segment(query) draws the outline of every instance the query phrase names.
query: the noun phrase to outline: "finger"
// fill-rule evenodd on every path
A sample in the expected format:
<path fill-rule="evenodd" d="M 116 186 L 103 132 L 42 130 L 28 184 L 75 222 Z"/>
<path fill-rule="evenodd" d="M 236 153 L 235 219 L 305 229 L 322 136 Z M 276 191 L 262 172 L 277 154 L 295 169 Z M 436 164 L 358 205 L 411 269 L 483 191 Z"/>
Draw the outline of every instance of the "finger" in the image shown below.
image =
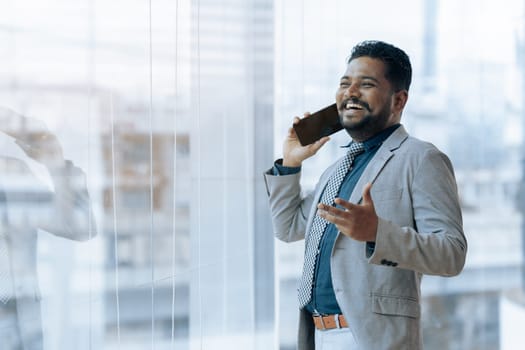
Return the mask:
<path fill-rule="evenodd" d="M 330 207 L 325 205 L 318 205 L 317 215 L 331 222 L 338 216 L 335 213 L 331 212 Z"/>
<path fill-rule="evenodd" d="M 294 125 L 300 122 L 300 118 L 296 116 L 297 117 L 294 117 L 293 123 Z"/>
<path fill-rule="evenodd" d="M 321 144 L 321 146 L 319 147 L 321 147 L 330 140 L 330 137 L 328 136 L 324 136 L 326 137 L 323 137 L 317 141 L 317 142 Z"/>
<path fill-rule="evenodd" d="M 363 193 L 363 204 L 373 204 L 373 199 L 372 201 L 371 193 L 372 183 L 367 183 L 364 188 Z"/>
<path fill-rule="evenodd" d="M 318 207 L 318 210 L 322 211 L 334 216 L 341 216 L 345 215 L 346 211 L 338 208 L 334 206 L 327 205 L 322 203 L 319 203 L 317 207 Z"/>
<path fill-rule="evenodd" d="M 318 215 L 329 222 L 336 225 L 344 225 L 346 220 L 346 219 L 343 215 L 346 213 L 342 211 L 337 209 L 335 210 L 331 210 L 336 208 L 331 207 L 331 209 L 329 210 L 318 209 L 317 214 Z"/>
<path fill-rule="evenodd" d="M 312 114 L 309 112 L 305 112 L 303 115 L 304 118 L 306 118 L 310 116 Z"/>
<path fill-rule="evenodd" d="M 352 203 L 342 199 L 343 198 L 337 198 L 333 201 L 337 204 L 343 207 L 348 210 L 350 210 L 356 207 L 356 205 Z"/>
<path fill-rule="evenodd" d="M 295 131 L 293 127 L 292 127 L 288 129 L 288 137 L 293 136 L 295 136 Z"/>

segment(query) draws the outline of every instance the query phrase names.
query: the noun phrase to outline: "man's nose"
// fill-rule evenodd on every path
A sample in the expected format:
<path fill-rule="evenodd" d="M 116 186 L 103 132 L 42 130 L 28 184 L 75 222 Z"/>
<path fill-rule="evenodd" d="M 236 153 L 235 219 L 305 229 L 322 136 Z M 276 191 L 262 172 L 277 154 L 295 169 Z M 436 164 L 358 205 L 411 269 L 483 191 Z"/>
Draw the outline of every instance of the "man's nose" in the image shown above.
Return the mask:
<path fill-rule="evenodd" d="M 344 97 L 347 98 L 358 98 L 361 96 L 359 88 L 358 88 L 357 84 L 351 84 L 345 89 L 344 93 Z"/>

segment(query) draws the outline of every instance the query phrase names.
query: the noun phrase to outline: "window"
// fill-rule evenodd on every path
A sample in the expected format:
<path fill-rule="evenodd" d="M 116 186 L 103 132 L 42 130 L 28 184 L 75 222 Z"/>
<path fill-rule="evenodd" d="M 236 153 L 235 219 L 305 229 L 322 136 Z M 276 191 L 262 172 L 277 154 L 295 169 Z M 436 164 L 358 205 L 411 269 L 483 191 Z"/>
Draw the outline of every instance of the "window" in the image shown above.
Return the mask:
<path fill-rule="evenodd" d="M 77 349 L 294 349 L 296 338 L 297 312 L 296 288 L 303 257 L 303 243 L 284 245 L 273 238 L 262 174 L 280 154 L 282 139 L 294 116 L 332 104 L 337 84 L 352 46 L 363 39 L 385 39 L 407 50 L 414 66 L 413 86 L 403 122 L 411 134 L 434 143 L 450 156 L 456 171 L 469 247 L 468 261 L 463 273 L 456 278 L 424 277 L 423 328 L 426 349 L 443 349 L 443 338 L 451 349 L 510 349 L 524 342 L 520 327 L 525 316 L 523 301 L 523 209 L 523 157 L 525 24 L 523 1 L 513 0 L 502 5 L 495 1 L 409 0 L 402 4 L 377 0 L 360 3 L 334 0 L 223 0 L 65 1 L 7 0 L 0 13 L 0 170 L 0 221 L 4 232 L 23 232 L 12 241 L 8 286 L 16 286 L 5 308 L 0 301 L 0 333 L 2 349 L 16 349 L 21 340 L 11 336 L 16 323 L 1 312 L 12 313 L 17 302 L 39 299 L 41 303 L 26 316 L 36 339 L 48 350 Z M 343 131 L 303 166 L 303 186 L 312 189 L 322 169 L 330 164 L 347 138 Z M 36 156 L 29 146 L 42 150 Z"/>

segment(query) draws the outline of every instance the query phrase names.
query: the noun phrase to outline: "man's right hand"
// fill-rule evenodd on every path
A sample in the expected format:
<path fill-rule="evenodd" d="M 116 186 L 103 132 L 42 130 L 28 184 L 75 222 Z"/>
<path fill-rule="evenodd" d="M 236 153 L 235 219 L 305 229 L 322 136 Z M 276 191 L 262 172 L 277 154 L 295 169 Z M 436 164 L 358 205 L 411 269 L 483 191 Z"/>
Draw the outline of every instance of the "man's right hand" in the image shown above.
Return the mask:
<path fill-rule="evenodd" d="M 283 166 L 290 167 L 297 167 L 301 166 L 302 162 L 306 159 L 316 154 L 317 151 L 330 139 L 328 136 L 324 137 L 317 141 L 309 145 L 302 146 L 297 136 L 293 127 L 288 130 L 287 138 L 286 136 L 283 146 Z M 294 117 L 294 124 L 298 123 L 301 119 L 298 117 Z M 311 115 L 308 112 L 304 114 L 305 119 Z"/>
<path fill-rule="evenodd" d="M 0 106 L 0 131 L 14 138 L 17 145 L 25 152 L 27 156 L 49 167 L 59 166 L 63 165 L 64 159 L 62 147 L 59 142 L 56 136 L 50 132 L 42 121 L 33 118 L 29 118 L 15 112 L 10 109 Z M 15 128 L 12 127 L 14 124 Z"/>

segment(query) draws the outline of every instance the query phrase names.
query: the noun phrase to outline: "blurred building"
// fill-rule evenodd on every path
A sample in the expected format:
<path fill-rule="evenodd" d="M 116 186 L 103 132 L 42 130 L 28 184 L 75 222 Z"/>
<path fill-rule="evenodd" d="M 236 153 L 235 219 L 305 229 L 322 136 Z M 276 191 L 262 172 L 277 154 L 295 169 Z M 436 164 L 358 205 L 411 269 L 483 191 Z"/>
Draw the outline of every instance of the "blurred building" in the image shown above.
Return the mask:
<path fill-rule="evenodd" d="M 163 131 L 149 132 L 132 128 L 121 128 L 117 124 L 113 134 L 102 134 L 104 174 L 103 196 L 105 218 L 103 222 L 107 240 L 106 251 L 107 271 L 105 275 L 107 287 L 105 291 L 108 329 L 112 334 L 117 326 L 116 310 L 118 306 L 120 331 L 128 337 L 148 338 L 153 316 L 159 339 L 169 344 L 172 325 L 174 321 L 177 336 L 187 343 L 189 315 L 188 301 L 189 291 L 189 277 L 183 274 L 172 283 L 172 273 L 187 270 L 190 262 L 189 246 L 190 238 L 189 211 L 190 196 L 188 167 L 182 167 L 174 174 L 174 160 L 180 166 L 189 163 L 188 134 L 178 134 L 175 141 L 173 134 Z M 172 292 L 176 297 L 172 315 Z M 150 160 L 150 141 L 154 149 Z M 153 296 L 151 286 L 152 278 L 155 282 Z M 115 278 L 120 281 L 116 291 Z M 115 295 L 118 291 L 118 304 Z"/>

